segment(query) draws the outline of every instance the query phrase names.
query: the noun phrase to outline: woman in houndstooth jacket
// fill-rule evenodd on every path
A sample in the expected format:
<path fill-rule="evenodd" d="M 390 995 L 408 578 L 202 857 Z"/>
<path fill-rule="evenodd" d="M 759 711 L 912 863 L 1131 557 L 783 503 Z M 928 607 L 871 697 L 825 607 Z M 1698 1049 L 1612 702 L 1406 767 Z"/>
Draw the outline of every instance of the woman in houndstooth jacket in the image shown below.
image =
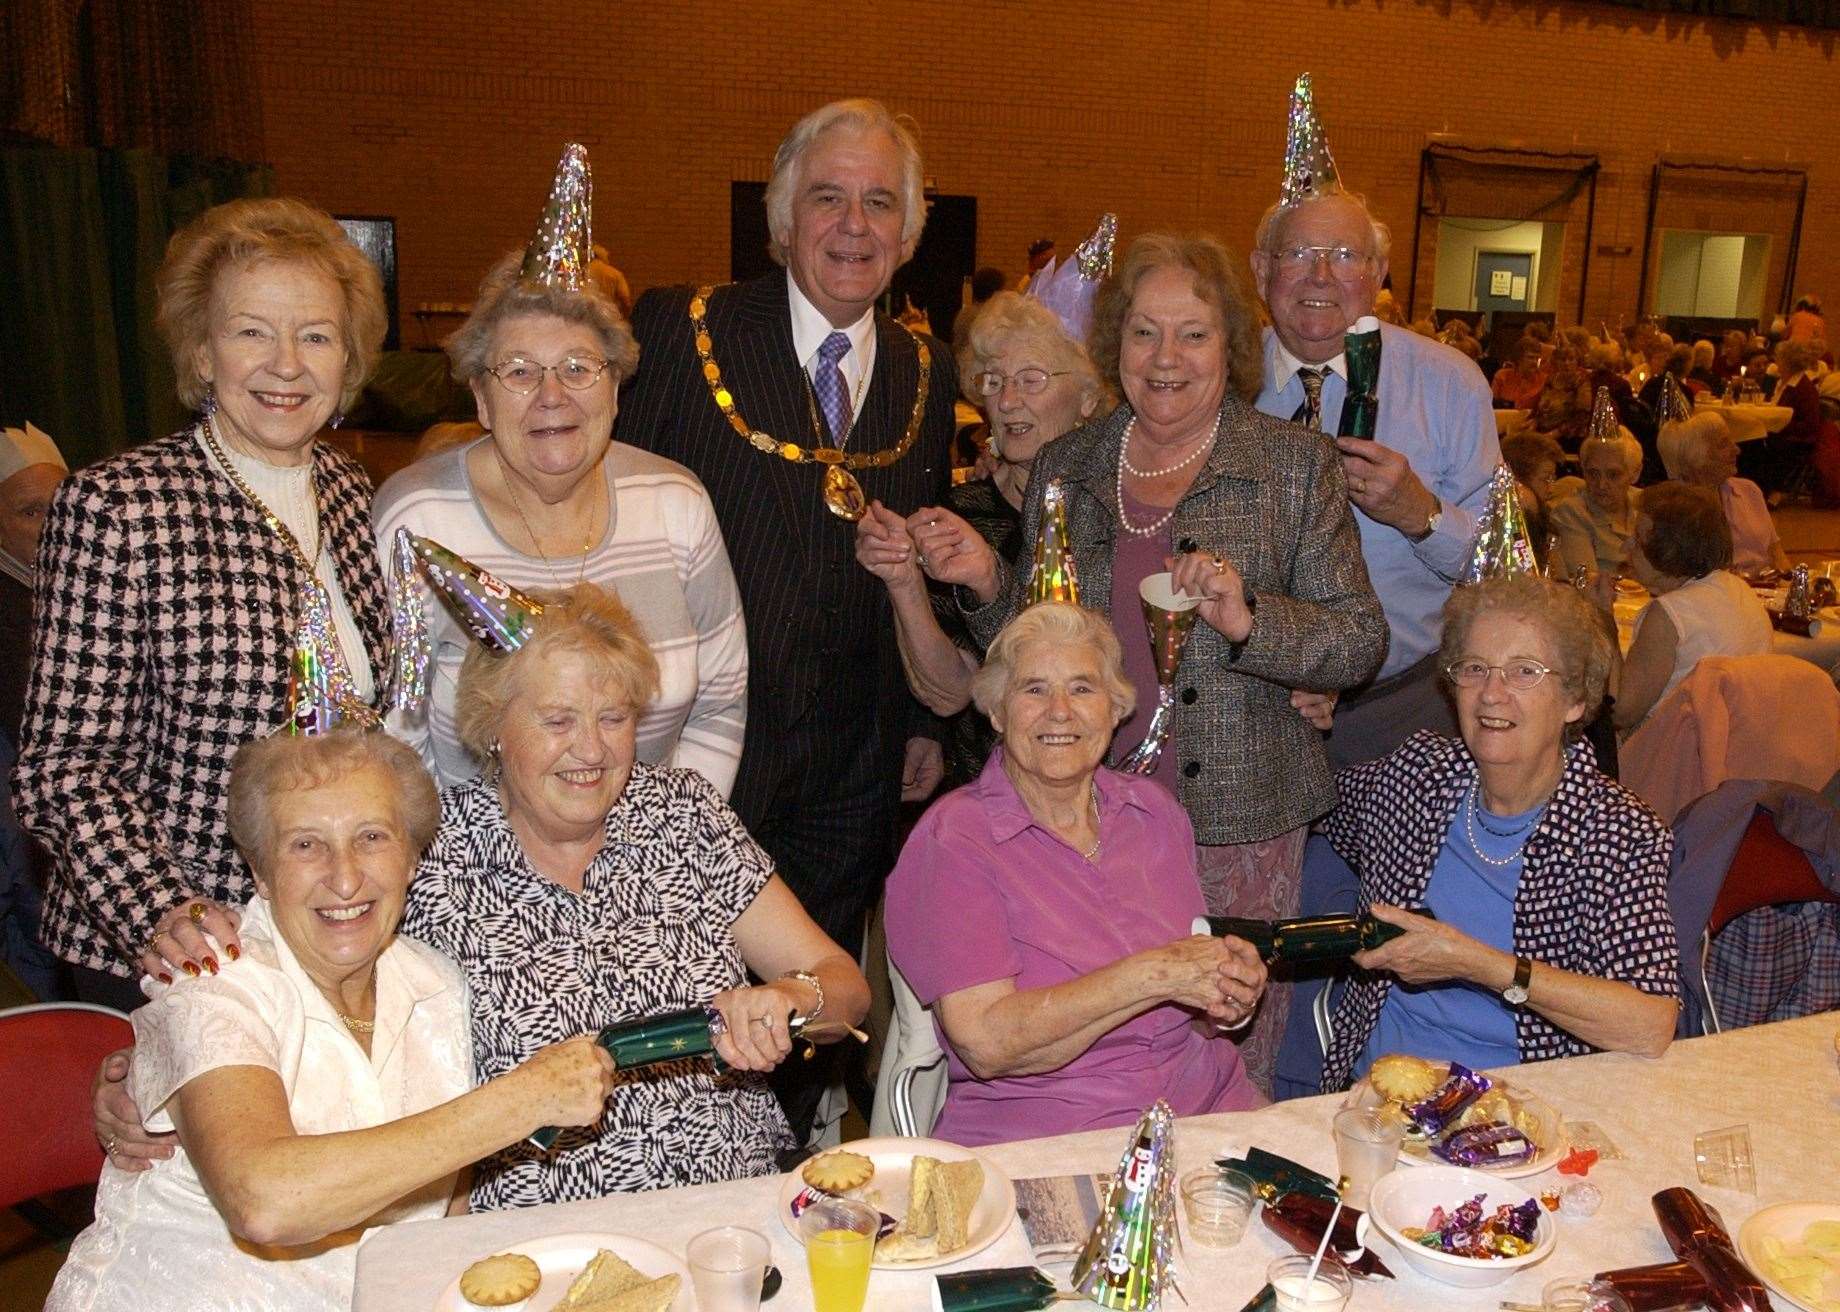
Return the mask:
<path fill-rule="evenodd" d="M 1291 690 L 1332 691 L 1355 685 L 1378 668 L 1387 630 L 1366 571 L 1334 447 L 1321 435 L 1258 413 L 1253 406 L 1262 372 L 1254 316 L 1226 251 L 1210 238 L 1138 237 L 1099 294 L 1091 337 L 1094 360 L 1125 400 L 1110 416 L 1069 433 L 1039 455 L 1024 509 L 1024 531 L 1030 541 L 1039 533 L 1043 488 L 1060 480 L 1084 605 L 1109 613 L 1121 635 L 1140 632 L 1139 582 L 1167 568 L 1190 595 L 1205 596 L 1176 681 L 1174 727 L 1155 774 L 1181 801 L 1194 826 L 1202 887 L 1210 913 L 1270 917 L 1295 913 L 1305 827 L 1335 803 L 1322 732 L 1292 707 Z M 1004 568 L 980 537 L 943 511 L 913 534 L 931 576 L 958 585 L 972 634 L 986 644 L 1023 605 L 1028 570 Z M 1157 695 L 1149 643 L 1126 637 L 1124 649 L 1139 708 L 1113 738 L 1118 758 L 1143 738 Z M 1267 1090 L 1285 1008 L 1285 987 L 1271 989 L 1244 1052 L 1253 1081 Z"/>
<path fill-rule="evenodd" d="M 316 579 L 327 600 L 337 661 L 358 698 L 369 700 L 386 655 L 387 607 L 369 522 L 370 481 L 356 464 L 316 438 L 328 421 L 353 402 L 377 358 L 386 326 L 379 274 L 328 215 L 293 199 L 239 200 L 210 210 L 173 237 L 158 277 L 158 325 L 172 354 L 180 398 L 202 415 L 192 427 L 77 472 L 59 490 L 42 533 L 33 663 L 15 789 L 22 820 L 55 856 L 43 931 L 48 948 L 75 967 L 79 996 L 120 1006 L 138 1005 L 135 975 L 165 969 L 146 949 L 162 918 L 180 907 L 199 906 L 173 933 L 187 974 L 217 971 L 200 930 L 229 931 L 214 904 L 243 905 L 254 890 L 228 835 L 223 807 L 232 753 L 243 741 L 273 731 L 286 716 L 290 663 L 303 601 Z"/>

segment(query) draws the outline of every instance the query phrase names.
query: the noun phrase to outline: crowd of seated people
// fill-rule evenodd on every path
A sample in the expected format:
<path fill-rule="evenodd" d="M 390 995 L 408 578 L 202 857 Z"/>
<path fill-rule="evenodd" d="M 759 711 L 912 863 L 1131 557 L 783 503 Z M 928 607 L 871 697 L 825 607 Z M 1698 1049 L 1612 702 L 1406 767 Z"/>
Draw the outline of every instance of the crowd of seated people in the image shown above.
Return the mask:
<path fill-rule="evenodd" d="M 325 438 L 376 366 L 387 314 L 378 275 L 330 216 L 299 200 L 245 199 L 205 212 L 173 237 L 154 292 L 188 426 L 67 475 L 53 445 L 9 432 L 0 471 L 0 563 L 35 603 L 29 663 L 6 734 L 19 819 L 41 847 L 47 890 L 30 932 L 73 996 L 131 1013 L 135 1041 L 96 1074 L 94 1124 L 106 1157 L 93 1225 L 74 1243 L 49 1307 L 347 1308 L 364 1226 L 776 1173 L 823 1136 L 818 1096 L 870 1007 L 863 929 L 885 886 L 888 957 L 936 1025 L 949 1075 L 934 1134 L 968 1144 L 1128 1124 L 1159 1097 L 1182 1115 L 1253 1108 L 1269 1100 L 1291 990 L 1242 938 L 1194 934 L 1196 916 L 1294 914 L 1307 844 L 1326 844 L 1397 939 L 1355 957 L 1313 1091 L 1339 1091 L 1390 1051 L 1496 1066 L 1606 1050 L 1658 1056 L 1674 1034 L 1680 978 L 1666 891 L 1671 831 L 1610 776 L 1592 724 L 1637 725 L 1701 657 L 1769 649 L 1768 616 L 1731 571 L 1786 567 L 1765 494 L 1792 487 L 1827 435 L 1825 326 L 1816 303 L 1798 306 L 1759 386 L 1792 417 L 1763 444 L 1758 486 L 1717 410 L 1677 417 L 1669 399 L 1756 377 L 1749 335 L 1693 343 L 1532 323 L 1496 372 L 1466 319 L 1406 327 L 1386 283 L 1392 234 L 1330 175 L 1283 196 L 1244 234 L 1141 233 L 1102 263 L 1034 264 L 1024 291 L 998 286 L 954 323 L 954 352 L 877 308 L 922 235 L 925 173 L 913 127 L 871 100 L 818 108 L 787 133 L 765 196 L 777 268 L 741 285 L 631 290 L 548 210 L 530 247 L 494 261 L 448 354 L 480 420 L 380 490 Z M 1544 571 L 1460 585 L 1502 461 L 1513 469 Z M 716 1056 L 623 1073 L 590 1036 L 613 1021 L 705 1014 Z M 1382 319 L 1377 431 L 1350 438 L 1344 335 L 1370 313 Z M 1162 581 L 1199 602 L 1175 683 L 1144 638 L 1142 596 Z M 1624 663 L 1603 609 L 1619 573 L 1652 593 Z M 978 469 L 950 469 L 957 401 L 980 408 L 989 437 Z M 585 206 L 586 153 L 565 153 L 555 194 Z M 813 1062 L 788 1062 L 800 1035 L 835 1046 Z M 1650 446 L 1672 479 L 1641 491 Z"/>

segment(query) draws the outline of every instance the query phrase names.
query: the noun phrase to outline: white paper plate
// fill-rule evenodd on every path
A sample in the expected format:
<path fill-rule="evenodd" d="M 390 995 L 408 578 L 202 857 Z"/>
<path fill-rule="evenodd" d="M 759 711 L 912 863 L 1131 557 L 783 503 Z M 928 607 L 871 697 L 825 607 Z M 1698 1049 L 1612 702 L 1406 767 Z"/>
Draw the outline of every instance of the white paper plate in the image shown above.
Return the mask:
<path fill-rule="evenodd" d="M 1569 1151 L 1562 1120 L 1558 1112 L 1542 1099 L 1498 1077 L 1491 1077 L 1494 1087 L 1503 1092 L 1537 1120 L 1540 1129 L 1534 1138 L 1544 1147 L 1533 1158 L 1520 1163 L 1497 1167 L 1477 1166 L 1468 1168 L 1501 1178 L 1519 1178 L 1538 1174 L 1557 1164 Z M 1435 1156 L 1427 1144 L 1407 1139 L 1402 1146 L 1399 1159 L 1402 1163 L 1417 1166 L 1452 1166 Z M 1378 1107 L 1386 1102 L 1364 1079 L 1352 1087 L 1343 1103 L 1344 1107 Z"/>
<path fill-rule="evenodd" d="M 906 1213 L 912 1158 L 927 1155 L 942 1161 L 980 1160 L 984 1170 L 984 1187 L 970 1218 L 967 1245 L 946 1255 L 893 1262 L 877 1256 L 873 1268 L 883 1270 L 920 1270 L 949 1264 L 983 1251 L 1004 1234 L 1017 1212 L 1012 1181 L 985 1157 L 963 1146 L 929 1138 L 883 1137 L 844 1143 L 839 1148 L 870 1158 L 876 1170 L 868 1186 L 851 1194 L 899 1221 Z M 791 1202 L 806 1184 L 797 1170 L 785 1175 L 778 1196 L 778 1216 L 785 1229 L 802 1244 L 798 1224 L 791 1211 Z"/>
<path fill-rule="evenodd" d="M 1808 1225 L 1817 1221 L 1840 1221 L 1840 1203 L 1805 1201 L 1778 1204 L 1761 1209 L 1744 1222 L 1737 1235 L 1738 1251 L 1746 1264 L 1779 1299 L 1806 1312 L 1815 1312 L 1814 1305 L 1798 1300 L 1766 1272 L 1763 1263 L 1762 1239 L 1767 1236 L 1776 1238 L 1787 1247 L 1795 1248 Z M 1823 1294 L 1829 1299 L 1840 1300 L 1840 1275 L 1830 1275 Z"/>
<path fill-rule="evenodd" d="M 525 1305 L 526 1312 L 548 1312 L 558 1304 L 573 1281 L 601 1249 L 608 1249 L 638 1270 L 654 1279 L 676 1272 L 682 1282 L 669 1312 L 693 1312 L 694 1300 L 689 1270 L 683 1261 L 657 1245 L 643 1239 L 621 1234 L 571 1233 L 540 1238 L 477 1254 L 466 1265 L 496 1253 L 520 1253 L 536 1261 L 543 1278 L 537 1293 Z M 458 1312 L 465 1305 L 459 1291 L 460 1275 L 459 1271 L 434 1304 L 434 1312 Z"/>

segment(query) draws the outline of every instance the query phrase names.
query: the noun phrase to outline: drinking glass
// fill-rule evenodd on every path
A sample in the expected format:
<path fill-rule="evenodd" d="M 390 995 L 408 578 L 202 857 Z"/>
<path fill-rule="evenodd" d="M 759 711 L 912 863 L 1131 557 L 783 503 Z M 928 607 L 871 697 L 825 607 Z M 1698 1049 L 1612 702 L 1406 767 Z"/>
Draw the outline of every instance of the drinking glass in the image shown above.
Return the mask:
<path fill-rule="evenodd" d="M 806 1249 L 815 1312 L 861 1312 L 865 1302 L 875 1241 L 880 1225 L 880 1212 L 864 1203 L 847 1199 L 834 1199 L 811 1203 L 800 1215 L 799 1226 Z"/>
<path fill-rule="evenodd" d="M 1348 1271 L 1335 1259 L 1325 1256 L 1313 1280 L 1307 1279 L 1313 1256 L 1304 1254 L 1291 1254 L 1274 1260 L 1267 1268 L 1267 1280 L 1274 1292 L 1276 1312 L 1343 1312 L 1352 1294 L 1352 1280 Z"/>
<path fill-rule="evenodd" d="M 1332 1124 L 1340 1174 L 1344 1182 L 1343 1197 L 1347 1205 L 1365 1212 L 1368 1208 L 1373 1184 L 1396 1167 L 1403 1138 L 1403 1124 L 1394 1116 L 1372 1108 L 1349 1108 L 1337 1113 Z"/>
<path fill-rule="evenodd" d="M 1754 1159 L 1748 1125 L 1735 1125 L 1697 1135 L 1694 1141 L 1697 1175 L 1702 1184 L 1729 1188 L 1752 1194 L 1756 1193 Z"/>
<path fill-rule="evenodd" d="M 1542 1312 L 1629 1312 L 1629 1304 L 1613 1287 L 1602 1281 L 1568 1278 L 1561 1278 L 1548 1283 L 1542 1292 Z"/>
<path fill-rule="evenodd" d="M 1246 1228 L 1256 1197 L 1252 1180 L 1244 1172 L 1213 1166 L 1189 1172 L 1181 1181 L 1181 1190 L 1188 1223 L 1187 1235 L 1195 1242 L 1207 1247 L 1228 1248 L 1239 1242 Z"/>
<path fill-rule="evenodd" d="M 770 1253 L 769 1242 L 755 1230 L 734 1226 L 722 1226 L 700 1233 L 688 1243 L 686 1256 L 700 1312 L 756 1312 L 760 1304 L 763 1277 Z"/>

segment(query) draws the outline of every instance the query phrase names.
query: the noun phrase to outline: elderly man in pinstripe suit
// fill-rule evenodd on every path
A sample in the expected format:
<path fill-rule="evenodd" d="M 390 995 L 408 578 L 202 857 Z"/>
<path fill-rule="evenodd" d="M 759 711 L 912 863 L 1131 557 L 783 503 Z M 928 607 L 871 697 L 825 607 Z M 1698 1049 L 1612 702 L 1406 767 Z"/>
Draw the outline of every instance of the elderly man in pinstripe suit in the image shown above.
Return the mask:
<path fill-rule="evenodd" d="M 949 353 L 876 311 L 875 303 L 918 242 L 925 215 L 920 157 L 911 127 L 874 100 L 845 100 L 817 109 L 792 129 L 778 151 L 766 198 L 774 256 L 786 269 L 724 288 L 656 288 L 640 298 L 632 315 L 642 362 L 622 401 L 618 439 L 677 460 L 700 477 L 714 502 L 749 623 L 749 724 L 731 803 L 810 913 L 835 941 L 854 952 L 889 865 L 898 803 L 930 794 L 942 772 L 936 728 L 905 689 L 885 587 L 855 563 L 852 518 L 872 499 L 905 516 L 941 500 L 947 488 L 956 381 Z M 808 1129 L 817 1092 L 808 1077 L 802 1090 L 780 1089 L 796 1134 Z"/>

